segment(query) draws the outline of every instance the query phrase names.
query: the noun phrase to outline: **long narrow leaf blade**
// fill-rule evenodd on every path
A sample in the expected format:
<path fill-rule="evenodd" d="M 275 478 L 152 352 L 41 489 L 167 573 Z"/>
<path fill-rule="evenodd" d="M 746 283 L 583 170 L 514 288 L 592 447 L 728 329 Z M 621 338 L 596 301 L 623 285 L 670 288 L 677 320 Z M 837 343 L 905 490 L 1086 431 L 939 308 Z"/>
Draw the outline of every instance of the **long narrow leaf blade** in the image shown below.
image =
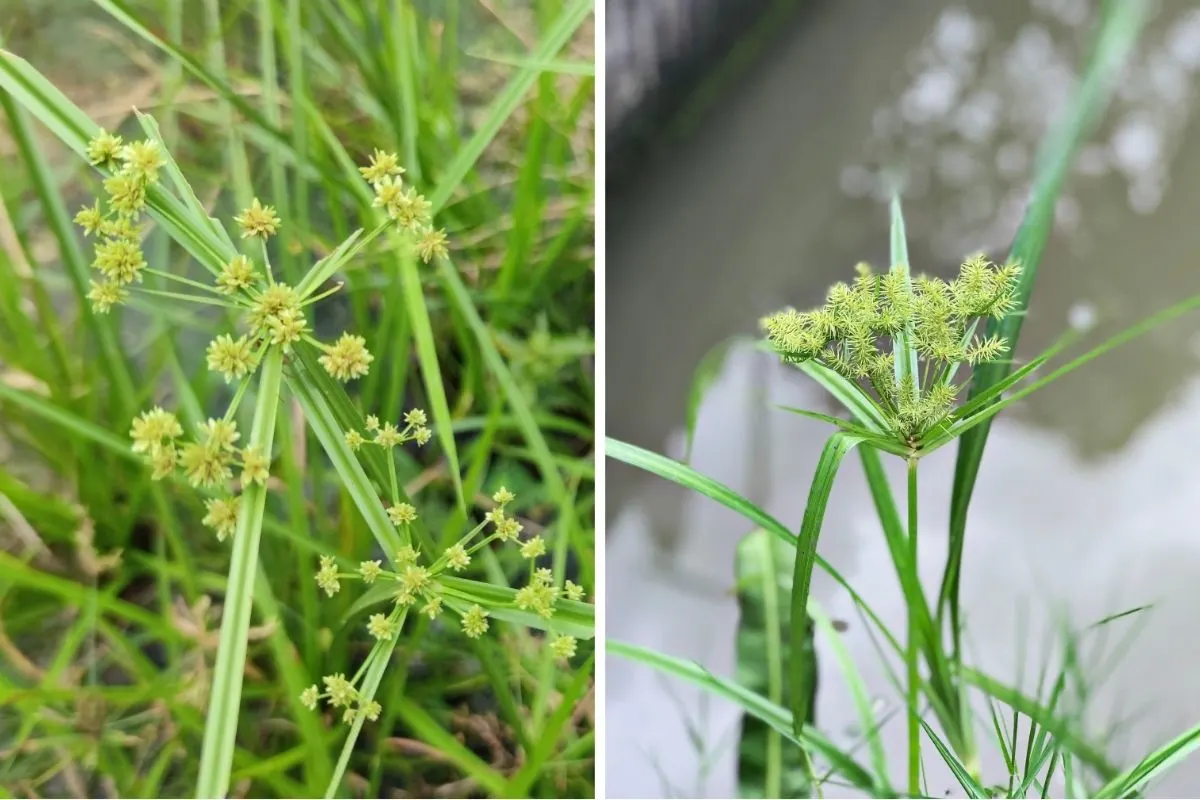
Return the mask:
<path fill-rule="evenodd" d="M 988 334 L 1004 337 L 1014 353 L 1042 255 L 1052 227 L 1058 195 L 1080 143 L 1091 131 L 1108 101 L 1116 75 L 1132 49 L 1147 17 L 1150 4 L 1144 0 L 1122 0 L 1107 3 L 1092 59 L 1064 117 L 1044 143 L 1038 159 L 1032 199 L 1013 244 L 1010 258 L 1022 265 L 1015 312 L 988 325 Z M 956 597 L 968 509 L 991 423 L 985 423 L 962 437 L 958 452 L 952 492 L 949 552 L 938 605 L 939 616 Z M 977 368 L 972 378 L 970 397 L 976 396 L 1004 378 L 1012 367 L 1008 362 L 990 362 Z M 950 608 L 953 636 L 958 637 L 957 608 Z"/>
<path fill-rule="evenodd" d="M 806 639 L 809 622 L 807 606 L 812 574 L 815 565 L 818 540 L 834 479 L 844 456 L 863 440 L 859 437 L 838 432 L 829 438 L 821 454 L 811 486 L 796 549 L 791 600 L 791 641 L 793 647 L 800 648 Z M 807 717 L 807 696 L 805 690 L 807 680 L 802 659 L 794 659 L 791 664 L 791 696 L 794 730 L 798 736 L 804 721 Z"/>

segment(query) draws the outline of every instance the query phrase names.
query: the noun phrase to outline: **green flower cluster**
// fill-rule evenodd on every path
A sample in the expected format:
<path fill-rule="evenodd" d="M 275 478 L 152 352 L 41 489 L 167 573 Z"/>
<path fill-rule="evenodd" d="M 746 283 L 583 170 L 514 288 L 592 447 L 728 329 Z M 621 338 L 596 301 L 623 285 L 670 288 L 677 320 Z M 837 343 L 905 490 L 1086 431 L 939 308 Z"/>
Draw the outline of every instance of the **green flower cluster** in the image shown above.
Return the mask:
<path fill-rule="evenodd" d="M 494 508 L 486 513 L 483 521 L 435 558 L 427 558 L 416 548 L 406 544 L 395 555 L 393 569 L 385 568 L 380 560 L 363 561 L 353 572 L 341 571 L 334 556 L 322 556 L 315 578 L 318 585 L 330 598 L 340 592 L 344 580 L 360 581 L 366 585 L 385 583 L 392 587 L 392 604 L 388 612 L 370 615 L 366 626 L 368 634 L 377 640 L 390 640 L 397 635 L 409 611 L 414 609 L 431 619 L 437 619 L 448 609 L 458 616 L 460 629 L 469 638 L 479 638 L 489 630 L 489 614 L 480 605 L 463 600 L 452 587 L 441 580 L 446 575 L 467 570 L 475 553 L 495 542 L 519 543 L 523 525 L 506 510 L 516 497 L 502 487 L 493 496 Z M 556 601 L 561 597 L 574 601 L 583 600 L 583 587 L 567 580 L 561 590 L 556 586 L 551 570 L 534 566 L 534 559 L 546 552 L 544 540 L 538 535 L 519 544 L 520 555 L 530 561 L 530 576 L 527 584 L 516 592 L 514 607 L 548 619 L 554 615 Z M 346 709 L 345 718 L 349 722 L 360 709 L 371 720 L 370 709 L 356 705 L 361 698 L 354 686 L 359 676 L 343 684 L 344 676 L 334 675 L 323 678 L 326 692 L 313 685 L 302 694 L 302 702 L 314 709 L 320 699 L 327 700 L 332 707 Z M 412 541 L 410 526 L 418 519 L 416 509 L 407 503 L 395 503 L 387 509 L 389 517 L 405 535 L 405 540 Z M 555 634 L 548 645 L 558 658 L 569 659 L 575 655 L 577 644 L 575 637 Z M 334 691 L 345 687 L 349 686 L 352 692 Z"/>
<path fill-rule="evenodd" d="M 130 434 L 133 441 L 132 451 L 142 454 L 153 468 L 152 479 L 160 480 L 180 471 L 191 486 L 210 490 L 222 488 L 232 479 L 237 468 L 241 487 L 253 484 L 264 485 L 269 477 L 269 458 L 254 447 L 238 448 L 236 444 L 240 437 L 236 422 L 228 415 L 222 419 L 211 419 L 199 425 L 196 438 L 192 441 L 182 443 L 183 429 L 175 415 L 156 406 L 134 420 Z M 206 515 L 201 522 L 215 531 L 218 539 L 222 541 L 236 531 L 240 507 L 240 498 L 236 496 L 218 496 L 206 500 Z"/>
<path fill-rule="evenodd" d="M 101 281 L 91 281 L 88 297 L 97 313 L 106 313 L 128 297 L 128 286 L 143 281 L 143 273 L 147 266 L 141 246 L 141 218 L 145 208 L 148 188 L 158 182 L 160 170 L 167 162 L 156 141 L 151 139 L 125 144 L 121 137 L 102 130 L 88 145 L 87 154 L 89 162 L 111 172 L 102 184 L 107 196 L 103 207 L 99 200 L 79 211 L 74 220 L 88 236 L 98 236 L 92 265 L 102 276 Z"/>
<path fill-rule="evenodd" d="M 241 486 L 266 483 L 269 470 L 268 454 L 236 446 L 239 435 L 234 417 L 252 376 L 271 347 L 286 353 L 303 340 L 321 351 L 318 362 L 333 378 L 345 382 L 366 376 L 373 358 L 361 336 L 344 333 L 331 345 L 313 338 L 304 308 L 339 289 L 340 285 L 317 295 L 318 285 L 304 293 L 274 278 L 265 241 L 279 232 L 281 221 L 273 207 L 263 205 L 258 199 L 234 218 L 243 239 L 258 240 L 258 255 L 237 254 L 216 273 L 213 286 L 147 267 L 141 248 L 139 220 L 146 207 L 147 188 L 155 184 L 167 160 L 156 141 L 148 140 L 125 145 L 120 137 L 102 131 L 89 143 L 88 156 L 93 164 L 112 173 L 103 183 L 109 199 L 102 209 L 100 202 L 81 210 L 75 218 L 86 234 L 101 237 L 94 264 L 105 279 L 92 285 L 90 296 L 95 310 L 103 314 L 128 297 L 128 287 L 142 281 L 144 271 L 202 292 L 205 296 L 160 292 L 172 297 L 223 306 L 240 315 L 246 332 L 217 334 L 206 350 L 207 367 L 228 382 L 240 382 L 224 417 L 201 424 L 193 442 L 180 442 L 184 431 L 173 414 L 157 407 L 137 417 L 132 426 L 133 451 L 144 455 L 157 481 L 180 471 L 193 487 L 220 491 L 239 469 Z M 418 236 L 418 250 L 424 246 L 432 255 L 445 254 L 445 234 L 430 227 L 429 204 L 412 190 L 390 195 L 399 185 L 400 168 L 394 155 L 377 151 L 363 173 L 387 199 L 390 220 Z M 241 499 L 223 495 L 207 500 L 204 521 L 223 540 L 236 530 Z M 403 432 L 388 424 L 377 432 L 375 442 L 388 447 L 413 438 L 422 445 L 431 437 L 422 412 L 414 411 Z"/>
<path fill-rule="evenodd" d="M 432 226 L 431 205 L 428 200 L 414 189 L 405 189 L 401 176 L 406 171 L 399 165 L 397 155 L 376 149 L 368 166 L 359 168 L 360 173 L 371 184 L 375 191 L 374 205 L 385 210 L 389 217 L 398 223 L 401 228 L 415 237 L 415 252 L 426 264 L 435 258 L 448 257 L 447 238 L 444 229 L 436 229 Z"/>
<path fill-rule="evenodd" d="M 875 274 L 867 264 L 858 266 L 858 276 L 852 284 L 839 283 L 831 288 L 824 307 L 804 312 L 789 309 L 770 315 L 762 321 L 769 342 L 786 363 L 816 361 L 859 386 L 864 382 L 873 389 L 896 434 L 908 442 L 937 425 L 951 412 L 961 387 L 953 383 L 954 372 L 962 362 L 973 365 L 994 360 L 1008 352 L 1008 343 L 1001 337 L 977 337 L 978 322 L 986 317 L 1002 318 L 1016 307 L 1014 296 L 1021 267 L 1013 262 L 999 267 L 981 256 L 966 260 L 956 278 L 950 282 L 924 275 L 911 280 L 905 265 L 894 266 L 887 274 Z M 895 365 L 897 339 L 903 334 L 917 354 L 916 370 L 898 374 Z"/>

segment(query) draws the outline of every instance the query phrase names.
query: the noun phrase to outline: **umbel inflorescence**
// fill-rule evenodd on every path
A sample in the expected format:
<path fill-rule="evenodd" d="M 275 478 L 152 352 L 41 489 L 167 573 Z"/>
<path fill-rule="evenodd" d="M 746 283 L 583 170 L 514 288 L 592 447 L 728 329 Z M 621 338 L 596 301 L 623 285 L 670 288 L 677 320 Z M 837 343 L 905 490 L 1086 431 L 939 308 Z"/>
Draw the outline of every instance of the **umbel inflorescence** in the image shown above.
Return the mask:
<path fill-rule="evenodd" d="M 906 265 L 897 265 L 885 274 L 875 274 L 868 265 L 859 265 L 856 281 L 833 286 L 823 307 L 802 313 L 791 308 L 769 316 L 762 321 L 771 345 L 786 363 L 818 362 L 858 386 L 869 385 L 896 435 L 909 442 L 941 423 L 952 410 L 961 387 L 953 382 L 960 363 L 977 364 L 997 359 L 1009 350 L 1004 338 L 977 336 L 978 323 L 987 317 L 1002 318 L 1016 307 L 1014 294 L 1021 267 L 1014 263 L 998 266 L 979 256 L 965 261 L 958 277 L 949 282 L 925 275 L 910 280 Z M 902 333 L 917 354 L 915 370 L 896 370 L 896 345 Z"/>
<path fill-rule="evenodd" d="M 238 445 L 240 435 L 234 416 L 256 370 L 272 347 L 287 355 L 297 343 L 305 342 L 320 350 L 319 363 L 333 378 L 345 382 L 366 376 L 373 360 L 363 337 L 345 332 L 331 345 L 314 338 L 305 309 L 341 287 L 319 292 L 321 280 L 301 281 L 303 290 L 275 279 L 266 243 L 283 225 L 274 208 L 257 200 L 233 218 L 243 239 L 257 245 L 237 254 L 214 273 L 211 285 L 148 267 L 142 249 L 142 219 L 146 211 L 148 194 L 169 161 L 153 138 L 127 144 L 118 136 L 101 131 L 87 146 L 90 163 L 110 173 L 103 183 L 107 198 L 82 209 L 75 219 L 86 235 L 98 237 L 93 266 L 100 274 L 88 293 L 95 312 L 105 313 L 126 300 L 148 273 L 180 285 L 186 292 L 143 291 L 227 308 L 235 317 L 240 330 L 216 335 L 206 350 L 207 367 L 229 383 L 239 383 L 224 416 L 200 424 L 193 441 L 181 441 L 185 431 L 172 413 L 157 407 L 138 416 L 132 427 L 133 450 L 145 457 L 157 481 L 180 471 L 191 486 L 219 493 L 206 501 L 205 523 L 223 540 L 237 529 L 240 498 L 220 494 L 238 470 L 241 486 L 266 484 L 271 455 Z M 404 188 L 396 155 L 377 150 L 361 174 L 376 190 L 376 206 L 385 210 L 388 219 L 356 244 L 361 246 L 393 225 L 408 235 L 415 252 L 425 260 L 447 256 L 445 232 L 433 227 L 429 202 L 412 188 Z"/>
<path fill-rule="evenodd" d="M 357 581 L 367 585 L 383 584 L 389 586 L 390 607 L 386 613 L 371 614 L 365 628 L 376 641 L 395 638 L 410 611 L 421 613 L 433 620 L 450 610 L 458 619 L 460 629 L 468 638 L 478 638 L 489 630 L 489 615 L 482 606 L 468 600 L 444 577 L 467 570 L 476 554 L 496 542 L 514 544 L 529 563 L 529 582 L 515 593 L 514 607 L 549 620 L 560 597 L 575 601 L 583 600 L 583 588 L 567 579 L 560 591 L 550 569 L 536 568 L 535 559 L 546 552 L 544 540 L 538 535 L 521 542 L 522 525 L 508 510 L 516 496 L 502 487 L 492 497 L 494 508 L 486 513 L 483 521 L 439 554 L 426 554 L 407 543 L 393 556 L 391 569 L 378 560 L 362 561 L 354 571 L 342 570 L 333 556 L 322 556 L 315 582 L 330 597 L 340 592 L 343 581 Z M 378 703 L 363 697 L 356 685 L 363 675 L 363 670 L 349 680 L 341 673 L 323 677 L 323 689 L 313 684 L 300 695 L 303 703 L 314 710 L 322 699 L 335 709 L 343 709 L 343 720 L 350 723 L 358 713 L 373 721 L 381 711 Z M 353 449 L 371 445 L 389 448 L 403 441 L 419 440 L 425 420 L 423 412 L 411 410 L 406 416 L 404 429 L 381 424 L 373 417 L 368 417 L 366 435 L 353 430 L 346 435 Z M 395 501 L 385 509 L 406 542 L 413 541 L 411 526 L 417 521 L 417 511 L 411 504 Z M 575 655 L 577 643 L 573 636 L 556 634 L 548 644 L 555 656 L 567 660 Z"/>

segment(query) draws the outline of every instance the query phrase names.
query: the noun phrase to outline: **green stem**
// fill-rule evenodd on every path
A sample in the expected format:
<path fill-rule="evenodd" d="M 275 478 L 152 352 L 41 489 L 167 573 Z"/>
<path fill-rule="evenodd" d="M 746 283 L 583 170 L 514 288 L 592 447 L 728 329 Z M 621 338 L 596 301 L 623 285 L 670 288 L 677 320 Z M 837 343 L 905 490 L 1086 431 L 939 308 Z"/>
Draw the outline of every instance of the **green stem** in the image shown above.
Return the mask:
<path fill-rule="evenodd" d="M 236 740 L 238 716 L 247 650 L 247 637 L 250 624 L 259 545 L 266 501 L 266 488 L 255 483 L 244 488 L 227 583 L 220 636 L 205 729 L 196 794 L 198 798 L 221 798 L 228 793 Z M 265 357 L 260 373 L 259 390 L 249 443 L 265 455 L 271 453 L 282 382 L 282 354 L 278 348 L 272 348 Z"/>
<path fill-rule="evenodd" d="M 908 609 L 908 639 L 905 653 L 908 685 L 907 707 L 909 756 L 908 761 L 909 795 L 915 797 L 921 794 L 920 779 L 921 766 L 920 749 L 920 725 L 919 696 L 920 688 L 919 657 L 920 647 L 918 614 L 911 603 Z M 918 573 L 918 503 L 917 492 L 918 486 L 917 459 L 908 459 L 908 489 L 907 500 L 908 514 L 909 566 L 914 576 Z"/>

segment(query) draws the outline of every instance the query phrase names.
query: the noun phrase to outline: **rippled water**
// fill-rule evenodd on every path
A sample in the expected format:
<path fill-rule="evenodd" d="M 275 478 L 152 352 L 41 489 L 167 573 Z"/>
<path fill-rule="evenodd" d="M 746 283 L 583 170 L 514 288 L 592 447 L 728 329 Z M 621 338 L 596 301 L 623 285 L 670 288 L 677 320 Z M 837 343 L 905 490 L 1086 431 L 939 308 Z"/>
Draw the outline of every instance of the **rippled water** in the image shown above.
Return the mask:
<path fill-rule="evenodd" d="M 916 268 L 946 274 L 967 252 L 984 249 L 1002 257 L 1018 222 L 1037 143 L 1071 91 L 1075 66 L 1085 56 L 1095 3 L 1072 0 L 1023 0 L 1012 3 L 859 0 L 814 4 L 714 116 L 649 171 L 643 184 L 610 211 L 608 257 L 608 423 L 610 435 L 676 454 L 691 371 L 707 349 L 731 334 L 752 332 L 760 314 L 788 304 L 811 305 L 859 259 L 883 265 L 887 256 L 886 171 L 904 173 L 911 258 Z M 1192 444 L 1200 440 L 1200 322 L 1193 318 L 1160 330 L 1030 398 L 994 429 L 972 509 L 963 585 L 975 662 L 1014 682 L 1022 660 L 1029 684 L 1057 624 L 1081 626 L 1131 606 L 1154 602 L 1156 608 L 1090 645 L 1093 668 L 1120 654 L 1088 706 L 1097 727 L 1131 716 L 1112 746 L 1115 759 L 1138 756 L 1200 718 L 1200 680 L 1194 677 L 1195 630 L 1200 626 L 1200 530 L 1194 509 L 1200 473 Z M 1096 326 L 1096 335 L 1130 324 L 1200 289 L 1195 260 L 1200 250 L 1200 141 L 1192 118 L 1200 85 L 1200 11 L 1190 2 L 1162 2 L 1096 136 L 1086 146 L 1061 202 L 1022 339 L 1022 354 L 1034 353 L 1069 325 Z M 718 673 L 731 674 L 736 609 L 730 595 L 734 546 L 746 527 L 735 515 L 621 467 L 609 469 L 608 634 L 697 659 Z M 798 526 L 812 469 L 827 430 L 769 407 L 777 402 L 814 407 L 827 402 L 804 378 L 746 350 L 735 354 L 703 407 L 693 463 Z M 735 712 L 618 659 L 609 659 L 608 790 L 615 795 L 729 794 L 734 791 Z M 850 459 L 836 485 L 822 551 L 891 623 L 902 624 L 903 610 L 860 471 Z M 932 586 L 941 574 L 953 453 L 922 461 L 922 565 Z M 883 672 L 845 597 L 819 579 L 814 594 L 834 614 L 852 621 L 846 640 L 883 707 L 893 703 Z M 854 717 L 835 669 L 823 651 L 818 717 L 829 735 L 851 737 Z M 1200 765 L 1188 763 L 1154 790 L 1162 796 L 1200 791 Z M 903 722 L 886 729 L 899 766 Z M 930 791 L 952 788 L 947 776 L 934 774 Z M 704 731 L 702 752 L 690 741 L 689 726 Z"/>

